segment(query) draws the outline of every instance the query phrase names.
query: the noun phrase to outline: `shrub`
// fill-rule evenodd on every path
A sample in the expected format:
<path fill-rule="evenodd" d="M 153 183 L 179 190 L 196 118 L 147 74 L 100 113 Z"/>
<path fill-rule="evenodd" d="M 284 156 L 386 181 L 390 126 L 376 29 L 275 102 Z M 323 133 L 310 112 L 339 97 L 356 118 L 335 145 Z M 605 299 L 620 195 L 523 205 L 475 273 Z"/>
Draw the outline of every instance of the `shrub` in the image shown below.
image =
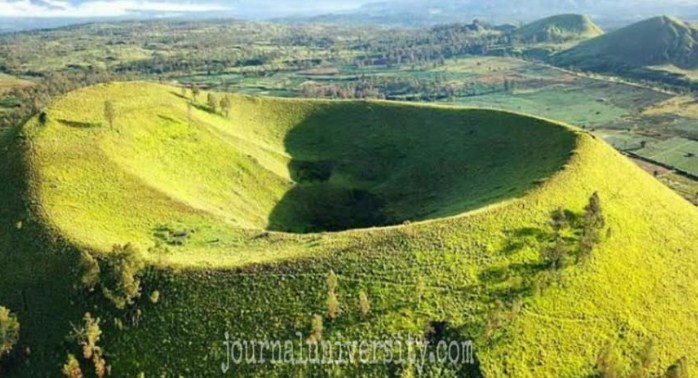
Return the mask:
<path fill-rule="evenodd" d="M 210 93 L 209 93 L 207 97 L 207 102 L 209 109 L 211 112 L 215 113 L 217 109 L 218 102 L 214 95 Z"/>
<path fill-rule="evenodd" d="M 567 260 L 568 252 L 568 248 L 563 239 L 558 235 L 553 242 L 552 242 L 542 250 L 540 258 L 542 263 L 554 270 L 561 270 L 565 265 Z"/>
<path fill-rule="evenodd" d="M 0 307 L 0 359 L 11 352 L 18 341 L 20 326 L 16 317 L 11 314 L 9 310 L 1 306 Z"/>
<path fill-rule="evenodd" d="M 683 357 L 669 367 L 665 375 L 665 378 L 689 378 L 690 376 L 688 370 L 688 366 L 686 357 Z"/>
<path fill-rule="evenodd" d="M 339 302 L 336 293 L 336 289 L 338 285 L 338 278 L 336 274 L 331 271 L 327 278 L 327 309 L 328 317 L 333 320 L 338 316 L 339 312 Z"/>
<path fill-rule="evenodd" d="M 323 328 L 323 320 L 322 316 L 318 315 L 314 315 L 311 325 L 311 334 L 309 337 L 308 342 L 313 344 L 318 342 L 322 340 L 324 326 Z"/>
<path fill-rule="evenodd" d="M 334 321 L 337 317 L 339 313 L 340 308 L 339 307 L 339 302 L 335 292 L 331 292 L 329 293 L 328 294 L 327 305 L 327 309 L 328 317 Z"/>
<path fill-rule="evenodd" d="M 600 378 L 620 378 L 620 372 L 617 354 L 613 345 L 609 344 L 608 346 L 604 347 L 597 357 L 596 368 Z"/>
<path fill-rule="evenodd" d="M 62 371 L 63 375 L 69 378 L 82 378 L 83 374 L 81 370 L 79 362 L 73 354 L 69 354 L 67 358 L 66 364 L 63 366 Z"/>
<path fill-rule="evenodd" d="M 87 251 L 81 252 L 81 257 L 80 261 L 82 274 L 81 275 L 81 282 L 86 289 L 92 291 L 99 282 L 100 276 L 100 270 L 99 265 L 96 259 Z"/>
<path fill-rule="evenodd" d="M 38 119 L 39 123 L 41 126 L 45 126 L 47 122 L 47 115 L 45 112 L 41 112 L 39 115 Z"/>
<path fill-rule="evenodd" d="M 362 315 L 365 316 L 370 312 L 370 303 L 367 294 L 363 291 L 362 290 L 359 294 L 359 308 Z"/>
<path fill-rule="evenodd" d="M 327 281 L 327 288 L 328 292 L 335 292 L 336 289 L 338 285 L 338 278 L 336 274 L 332 271 L 328 274 Z"/>
<path fill-rule="evenodd" d="M 122 246 L 117 245 L 113 247 L 112 251 L 102 262 L 100 266 L 100 282 L 103 293 L 118 309 L 123 309 L 128 305 L 133 304 L 134 300 L 139 297 L 141 293 L 140 282 L 138 275 L 145 265 L 137 249 L 132 244 L 127 244 Z"/>
<path fill-rule="evenodd" d="M 156 290 L 151 293 L 149 298 L 151 302 L 151 303 L 156 304 L 159 302 L 160 296 L 160 292 Z"/>

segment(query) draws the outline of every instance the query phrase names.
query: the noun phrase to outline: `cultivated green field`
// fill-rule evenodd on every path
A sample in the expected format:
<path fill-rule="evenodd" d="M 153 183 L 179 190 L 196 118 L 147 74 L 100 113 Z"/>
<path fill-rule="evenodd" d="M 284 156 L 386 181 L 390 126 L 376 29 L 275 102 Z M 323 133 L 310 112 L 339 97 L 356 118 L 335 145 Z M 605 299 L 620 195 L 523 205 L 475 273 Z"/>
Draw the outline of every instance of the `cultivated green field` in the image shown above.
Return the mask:
<path fill-rule="evenodd" d="M 37 118 L 3 136 L 0 163 L 1 196 L 7 200 L 0 210 L 0 302 L 18 314 L 22 327 L 22 347 L 32 348 L 8 376 L 56 376 L 69 351 L 81 357 L 80 347 L 64 339 L 86 311 L 103 320 L 100 344 L 115 376 L 216 376 L 224 359 L 224 332 L 236 338 L 298 340 L 297 332 L 309 334 L 314 313 L 324 316 L 323 340 L 373 339 L 408 333 L 422 335 L 431 323 L 444 321 L 449 334 L 473 340 L 480 365 L 472 368 L 489 377 L 593 377 L 599 353 L 612 346 L 619 369 L 628 374 L 647 342 L 654 342 L 656 357 L 647 371 L 658 374 L 681 357 L 698 355 L 697 255 L 698 210 L 590 134 L 542 119 L 495 111 L 368 101 L 331 102 L 234 96 L 229 118 L 209 110 L 199 96 L 190 113 L 179 88 L 147 83 L 119 83 L 92 87 L 69 94 L 46 110 L 47 121 L 42 125 Z M 143 297 L 125 311 L 117 310 L 98 293 L 86 294 L 79 284 L 85 253 L 108 262 L 112 244 L 134 242 L 151 266 L 142 273 Z M 551 214 L 562 207 L 571 219 L 563 240 L 573 248 L 580 240 L 579 217 L 593 192 L 599 192 L 606 224 L 590 259 L 576 262 L 573 253 L 564 268 L 554 271 L 540 259 L 554 234 L 550 224 Z M 284 376 L 324 375 L 408 375 L 416 366 L 346 364 L 341 366 L 245 365 L 233 367 L 233 375 Z M 339 313 L 335 320 L 328 316 L 326 279 L 331 270 L 337 273 Z M 103 104 L 110 99 L 116 110 L 113 128 L 103 119 Z M 430 365 L 428 375 L 467 372 L 453 367 Z M 371 302 L 370 312 L 358 311 L 362 292 Z"/>
<path fill-rule="evenodd" d="M 672 167 L 692 175 L 698 178 L 698 142 L 682 138 L 672 138 L 667 140 L 649 144 L 646 147 L 634 152 L 638 155 L 644 158 L 661 163 L 667 166 Z"/>

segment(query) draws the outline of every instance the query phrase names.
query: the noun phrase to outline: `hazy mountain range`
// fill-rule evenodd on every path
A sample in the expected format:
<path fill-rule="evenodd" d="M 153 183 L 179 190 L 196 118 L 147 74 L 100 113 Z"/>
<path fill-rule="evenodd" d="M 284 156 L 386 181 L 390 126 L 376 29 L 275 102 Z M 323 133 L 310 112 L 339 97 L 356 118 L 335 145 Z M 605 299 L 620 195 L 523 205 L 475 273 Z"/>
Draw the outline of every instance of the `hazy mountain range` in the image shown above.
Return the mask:
<path fill-rule="evenodd" d="M 79 22 L 109 19 L 178 18 L 232 18 L 258 20 L 272 19 L 295 22 L 333 22 L 417 26 L 466 21 L 476 18 L 499 23 L 527 22 L 546 16 L 568 12 L 589 14 L 606 27 L 618 27 L 651 15 L 666 14 L 688 19 L 698 18 L 698 0 L 667 0 L 663 1 L 637 0 L 624 0 L 609 2 L 585 0 L 388 0 L 377 2 L 369 0 L 191 0 L 184 1 L 172 0 L 0 0 L 0 30 L 10 30 L 59 26 Z"/>

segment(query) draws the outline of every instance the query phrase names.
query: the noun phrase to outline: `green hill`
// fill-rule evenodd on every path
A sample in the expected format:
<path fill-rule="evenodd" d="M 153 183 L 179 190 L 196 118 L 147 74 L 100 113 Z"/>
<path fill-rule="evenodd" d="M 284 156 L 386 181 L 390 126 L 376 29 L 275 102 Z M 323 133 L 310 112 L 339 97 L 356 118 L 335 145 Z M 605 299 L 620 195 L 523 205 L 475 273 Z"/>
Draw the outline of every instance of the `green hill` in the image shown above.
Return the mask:
<path fill-rule="evenodd" d="M 516 30 L 513 34 L 514 39 L 527 43 L 560 42 L 564 42 L 574 40 L 581 40 L 593 38 L 603 34 L 603 30 L 597 25 L 587 16 L 575 14 L 565 14 L 548 17 L 528 24 Z"/>
<path fill-rule="evenodd" d="M 91 362 L 83 360 L 80 345 L 66 339 L 86 311 L 102 319 L 100 345 L 114 376 L 217 376 L 225 359 L 224 334 L 248 340 L 308 338 L 314 314 L 327 314 L 327 276 L 332 270 L 339 276 L 336 291 L 340 312 L 335 321 L 325 315 L 322 340 L 377 340 L 408 334 L 422 336 L 429 327 L 460 340 L 473 339 L 479 363 L 457 373 L 479 372 L 489 377 L 591 377 L 600 351 L 613 344 L 619 367 L 627 373 L 650 340 L 657 356 L 647 369 L 658 374 L 682 356 L 698 356 L 698 246 L 698 211 L 605 144 L 586 133 L 546 120 L 497 111 L 362 101 L 331 102 L 234 96 L 230 117 L 219 115 L 196 102 L 190 111 L 178 88 L 146 83 L 116 83 L 88 88 L 69 94 L 48 108 L 44 125 L 38 117 L 2 136 L 0 143 L 0 260 L 0 303 L 19 315 L 22 342 L 7 374 L 12 377 L 57 376 L 69 352 L 77 355 L 87 373 Z M 148 266 L 141 274 L 143 295 L 134 306 L 119 311 L 98 292 L 87 292 L 80 283 L 91 255 L 106 270 L 113 245 L 131 242 L 140 250 Z M 248 364 L 233 367 L 233 376 L 399 374 L 416 366 L 351 364 L 336 366 Z M 581 214 L 593 192 L 599 192 L 606 223 L 590 260 L 576 261 Z M 567 211 L 568 224 L 559 240 L 571 251 L 563 269 L 554 270 L 539 257 L 554 237 L 549 221 L 558 208 Z M 103 120 L 104 104 L 108 99 L 115 105 L 114 127 Z M 364 315 L 359 304 L 365 294 L 371 309 Z"/>
<path fill-rule="evenodd" d="M 669 64 L 688 69 L 698 67 L 698 30 L 686 23 L 671 17 L 663 16 L 648 19 L 582 43 L 568 50 L 562 52 L 552 57 L 553 62 L 558 65 L 571 66 L 586 70 L 614 71 L 651 66 Z"/>

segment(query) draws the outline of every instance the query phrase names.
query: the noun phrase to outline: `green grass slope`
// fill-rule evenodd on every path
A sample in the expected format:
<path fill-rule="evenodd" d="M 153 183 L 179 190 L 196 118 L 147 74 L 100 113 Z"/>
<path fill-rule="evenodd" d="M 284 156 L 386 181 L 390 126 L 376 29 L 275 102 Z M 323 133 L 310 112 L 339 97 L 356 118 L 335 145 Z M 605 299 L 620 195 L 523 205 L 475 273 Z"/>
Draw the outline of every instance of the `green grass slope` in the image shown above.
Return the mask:
<path fill-rule="evenodd" d="M 502 112 L 377 102 L 324 102 L 235 97 L 229 119 L 195 107 L 189 124 L 186 102 L 175 88 L 155 84 L 127 83 L 97 86 L 70 94 L 47 109 L 48 123 L 42 126 L 35 120 L 3 137 L 0 170 L 4 206 L 0 208 L 0 259 L 0 302 L 20 316 L 23 345 L 33 352 L 19 359 L 9 376 L 56 376 L 67 352 L 80 352 L 63 338 L 87 310 L 103 319 L 101 346 L 115 376 L 217 376 L 224 361 L 224 331 L 238 339 L 298 339 L 297 332 L 308 335 L 313 314 L 325 314 L 325 279 L 331 270 L 337 273 L 340 314 L 336 320 L 325 319 L 324 340 L 378 339 L 408 333 L 421 335 L 431 321 L 447 321 L 451 333 L 474 341 L 483 374 L 489 377 L 584 377 L 593 375 L 596 357 L 607 345 L 614 344 L 620 367 L 628 373 L 647 341 L 654 341 L 657 357 L 649 371 L 658 373 L 682 356 L 698 356 L 698 210 L 594 137 L 548 121 Z M 550 214 L 559 207 L 579 215 L 592 192 L 599 191 L 608 226 L 590 261 L 565 268 L 561 279 L 545 289 L 535 289 L 544 270 L 539 261 L 540 250 L 547 244 Z M 104 256 L 112 243 L 138 244 L 152 266 L 143 276 L 143 297 L 130 311 L 118 311 L 98 296 L 80 292 L 76 267 L 80 250 Z M 233 366 L 232 376 L 344 376 L 400 374 L 409 367 L 376 365 L 252 365 Z M 112 129 L 100 117 L 104 99 L 113 100 L 118 113 Z M 165 249 L 147 249 L 184 229 L 189 236 Z M 367 316 L 359 312 L 359 292 L 366 293 L 372 305 Z M 141 316 L 137 324 L 123 325 L 137 308 Z M 147 299 L 156 289 L 161 295 L 157 304 Z M 367 228 L 381 223 L 394 227 Z"/>
<path fill-rule="evenodd" d="M 698 30 L 686 23 L 671 17 L 661 16 L 642 21 L 626 27 L 584 42 L 553 57 L 553 62 L 560 65 L 571 66 L 587 70 L 617 71 L 623 69 L 669 64 L 682 68 L 690 69 L 698 67 Z"/>
<path fill-rule="evenodd" d="M 576 14 L 564 14 L 549 17 L 527 24 L 516 30 L 513 35 L 516 40 L 528 43 L 563 42 L 574 40 L 583 40 L 593 38 L 603 34 L 603 30 L 597 25 L 587 16 Z"/>

